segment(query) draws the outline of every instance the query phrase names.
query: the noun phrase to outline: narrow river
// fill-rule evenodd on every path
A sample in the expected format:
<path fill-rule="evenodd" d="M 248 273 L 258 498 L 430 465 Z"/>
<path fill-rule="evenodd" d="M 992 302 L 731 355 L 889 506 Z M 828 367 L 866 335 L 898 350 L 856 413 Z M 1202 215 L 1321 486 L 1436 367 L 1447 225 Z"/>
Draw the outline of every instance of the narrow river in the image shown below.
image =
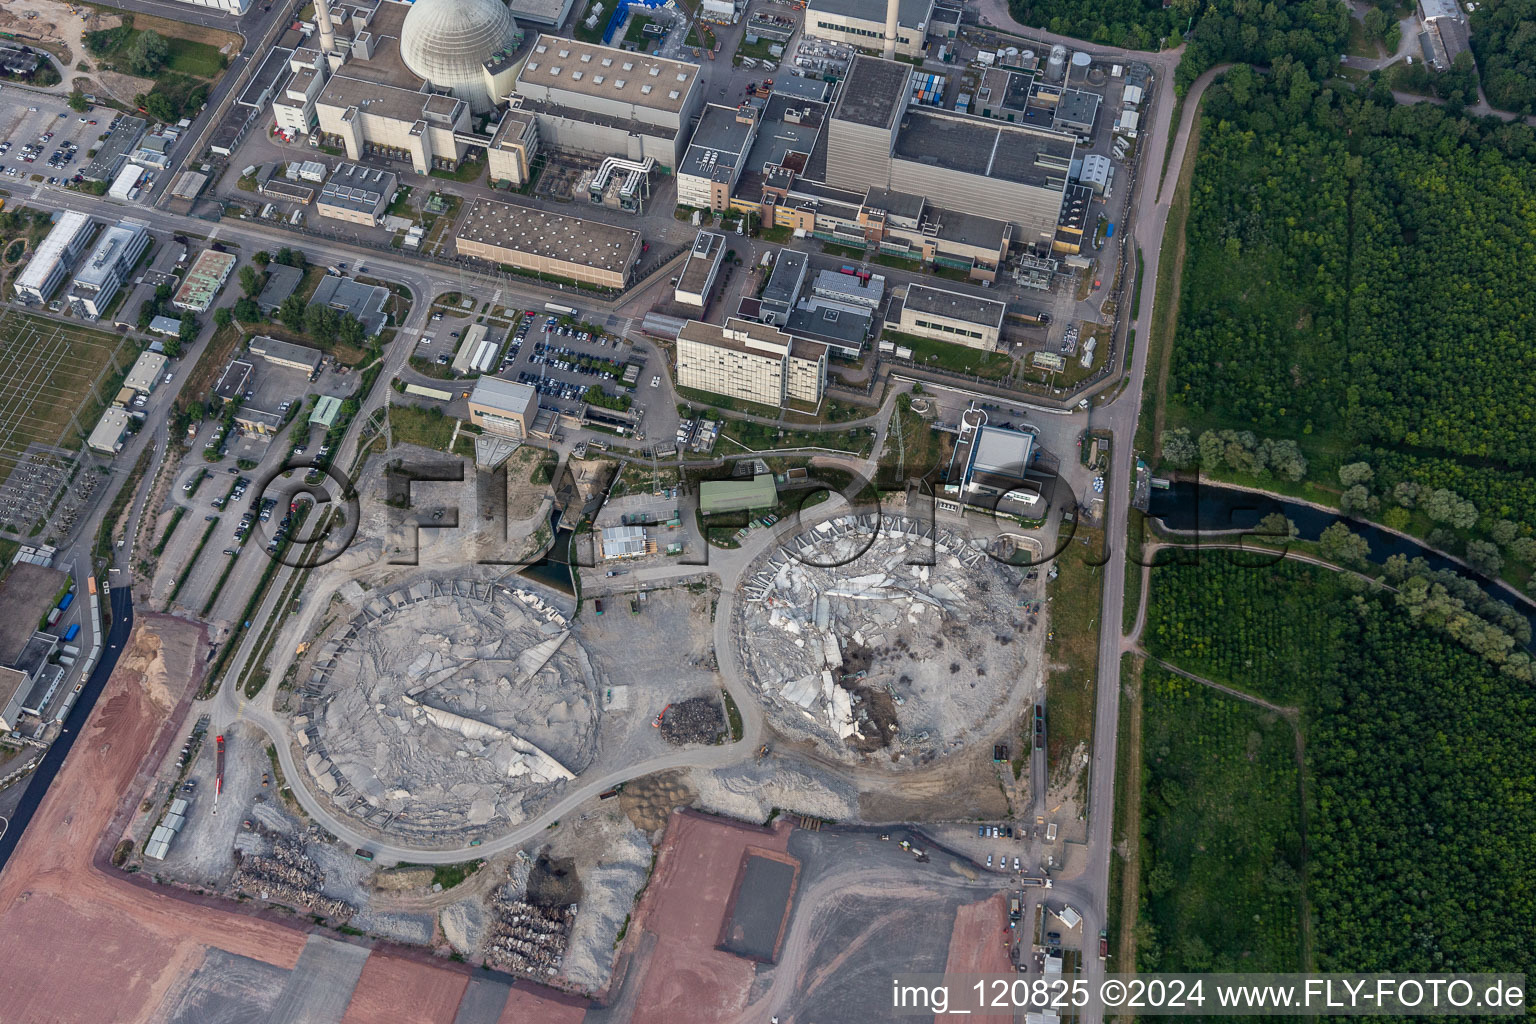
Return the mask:
<path fill-rule="evenodd" d="M 1211 534 L 1252 529 L 1267 515 L 1279 511 L 1294 523 L 1302 540 L 1317 541 L 1326 528 L 1341 521 L 1368 543 L 1372 560 L 1379 563 L 1396 554 L 1423 559 L 1433 569 L 1448 569 L 1475 582 L 1489 596 L 1513 606 L 1529 620 L 1536 637 L 1536 608 L 1507 585 L 1487 578 L 1409 538 L 1371 524 L 1303 503 L 1205 482 L 1178 481 L 1166 489 L 1151 490 L 1149 514 L 1174 531 Z"/>

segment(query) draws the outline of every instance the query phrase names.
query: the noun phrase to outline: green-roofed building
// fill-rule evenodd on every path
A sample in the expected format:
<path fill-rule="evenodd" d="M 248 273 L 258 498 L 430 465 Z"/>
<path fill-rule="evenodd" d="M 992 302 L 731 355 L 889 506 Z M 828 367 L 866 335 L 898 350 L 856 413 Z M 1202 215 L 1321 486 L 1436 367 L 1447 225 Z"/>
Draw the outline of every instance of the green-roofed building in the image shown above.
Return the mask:
<path fill-rule="evenodd" d="M 750 510 L 765 510 L 777 505 L 777 495 L 774 477 L 770 474 L 759 474 L 750 479 L 705 481 L 700 484 L 700 509 L 705 514 Z"/>
<path fill-rule="evenodd" d="M 314 409 L 309 418 L 309 423 L 329 429 L 334 426 L 342 404 L 341 399 L 331 396 L 320 396 Z"/>

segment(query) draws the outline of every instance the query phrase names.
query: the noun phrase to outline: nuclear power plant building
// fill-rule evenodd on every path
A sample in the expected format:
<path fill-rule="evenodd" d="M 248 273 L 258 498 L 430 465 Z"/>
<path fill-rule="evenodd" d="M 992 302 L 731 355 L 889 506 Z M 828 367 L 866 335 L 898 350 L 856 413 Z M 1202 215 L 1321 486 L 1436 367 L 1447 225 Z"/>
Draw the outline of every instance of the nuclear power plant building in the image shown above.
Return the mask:
<path fill-rule="evenodd" d="M 350 159 L 378 156 L 409 162 L 418 173 L 457 167 L 472 147 L 485 147 L 490 140 L 472 132 L 474 115 L 489 113 L 509 95 L 526 52 L 523 33 L 502 0 L 418 0 L 414 5 L 387 0 L 340 3 L 318 2 L 315 8 L 315 34 L 289 57 L 288 73 L 274 90 L 273 113 L 278 127 L 295 136 L 317 133 L 323 143 L 343 148 Z"/>
<path fill-rule="evenodd" d="M 1001 220 L 1012 225 L 1015 243 L 1049 245 L 1055 233 L 1076 146 L 1075 136 L 1061 132 L 909 103 L 912 67 L 899 61 L 861 55 L 854 57 L 827 125 L 826 184 L 859 193 L 875 188 L 938 200 L 946 208 L 964 214 Z"/>
<path fill-rule="evenodd" d="M 523 109 L 537 116 L 540 142 L 557 149 L 638 160 L 650 157 L 669 170 L 676 169 L 687 147 L 690 129 L 704 102 L 698 65 L 542 33 L 535 41 L 514 85 Z"/>
<path fill-rule="evenodd" d="M 806 34 L 863 49 L 882 49 L 885 43 L 888 8 L 886 0 L 809 0 L 806 9 Z M 935 4 L 933 0 L 897 0 L 898 9 L 895 54 L 921 58 L 924 52 L 924 43 Z"/>

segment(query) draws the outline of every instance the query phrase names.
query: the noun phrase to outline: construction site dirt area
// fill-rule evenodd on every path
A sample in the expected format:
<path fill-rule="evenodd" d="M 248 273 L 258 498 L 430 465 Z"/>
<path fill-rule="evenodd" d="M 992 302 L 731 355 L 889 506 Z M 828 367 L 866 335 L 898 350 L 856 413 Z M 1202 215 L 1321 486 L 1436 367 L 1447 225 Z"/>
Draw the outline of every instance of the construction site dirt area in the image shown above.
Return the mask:
<path fill-rule="evenodd" d="M 356 991 L 340 1024 L 437 1024 L 453 1020 L 469 982 L 468 976 L 401 957 L 375 952 L 367 959 L 357 983 Z"/>
<path fill-rule="evenodd" d="M 774 727 L 790 738 L 812 740 L 823 752 L 850 763 L 870 756 L 901 765 L 919 765 L 1007 729 L 1009 719 L 1039 687 L 1039 665 L 1021 609 L 1026 570 L 1003 563 L 989 554 L 993 541 L 967 537 L 954 528 L 895 515 L 872 513 L 826 520 L 765 553 L 746 573 L 736 603 L 733 639 L 744 676 L 757 691 Z"/>
<path fill-rule="evenodd" d="M 626 1009 L 635 1023 L 708 1024 L 715 1021 L 784 1019 L 876 1023 L 890 1019 L 889 978 L 903 972 L 939 973 L 950 963 L 1009 974 L 1005 906 L 999 878 L 977 871 L 974 862 L 913 831 L 812 826 L 806 829 L 781 820 L 769 828 L 682 810 L 669 819 L 652 878 L 621 950 L 620 987 L 610 996 L 609 1007 Z"/>
<path fill-rule="evenodd" d="M 674 814 L 668 824 L 651 882 L 631 930 L 628 949 L 646 946 L 630 969 L 644 971 L 631 1021 L 635 1024 L 660 1024 L 684 1020 L 704 1022 L 729 1019 L 744 1008 L 755 966 L 752 962 L 717 948 L 744 856 L 752 847 L 783 856 L 792 827 L 783 821 L 773 828 L 760 828 L 684 811 Z"/>
<path fill-rule="evenodd" d="M 1014 972 L 1009 953 L 1013 930 L 1008 927 L 1007 894 L 999 893 L 984 901 L 961 906 L 955 915 L 949 946 L 949 956 L 943 971 L 947 974 L 1005 974 Z"/>
<path fill-rule="evenodd" d="M 194 684 L 206 647 L 200 627 L 166 616 L 139 617 L 116 670 L 0 878 L 0 954 L 7 966 L 6 1019 L 87 1024 L 148 1020 L 168 994 L 202 962 L 205 947 L 214 946 L 287 969 L 295 965 L 304 942 L 303 933 L 250 916 L 188 903 L 115 871 L 106 863 L 116 842 L 109 823 L 125 819 L 140 788 L 134 777 L 163 729 L 172 729 L 173 709 Z"/>

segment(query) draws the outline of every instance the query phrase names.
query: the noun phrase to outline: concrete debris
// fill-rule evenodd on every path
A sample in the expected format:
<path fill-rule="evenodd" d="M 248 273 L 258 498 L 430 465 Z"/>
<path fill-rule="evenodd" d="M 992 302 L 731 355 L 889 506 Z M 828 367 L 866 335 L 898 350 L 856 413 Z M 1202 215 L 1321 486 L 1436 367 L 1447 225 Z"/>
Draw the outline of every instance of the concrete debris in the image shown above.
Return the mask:
<path fill-rule="evenodd" d="M 663 739 L 675 745 L 718 743 L 723 738 L 726 724 L 724 710 L 719 695 L 705 696 L 673 703 L 665 709 L 660 728 Z"/>
<path fill-rule="evenodd" d="M 487 741 L 501 748 L 492 758 L 505 765 L 504 772 L 508 777 L 528 775 L 541 782 L 567 781 L 574 778 L 574 774 L 549 755 L 511 732 L 446 710 L 420 704 L 407 695 L 400 698 L 411 710 L 412 720 L 420 722 L 424 719 L 437 727 L 454 731 L 476 743 Z M 473 749 L 480 754 L 488 748 L 482 744 Z"/>
<path fill-rule="evenodd" d="M 1016 619 L 1024 570 L 997 561 L 957 532 L 898 515 L 872 513 L 841 517 L 818 524 L 767 553 L 748 572 L 732 626 L 745 676 L 759 689 L 773 722 L 793 735 L 811 738 L 846 761 L 879 751 L 892 760 L 925 759 L 970 736 L 1010 699 L 1010 685 L 1024 677 L 1023 646 L 1010 643 L 1031 626 Z"/>
<path fill-rule="evenodd" d="M 690 780 L 697 794 L 696 805 L 704 810 L 748 821 L 764 821 L 775 806 L 784 811 L 832 820 L 847 820 L 858 815 L 859 799 L 856 787 L 841 779 L 833 779 L 826 775 L 776 766 L 771 762 L 743 764 L 711 771 L 696 769 L 690 773 Z"/>
<path fill-rule="evenodd" d="M 504 887 L 495 892 L 490 901 L 490 920 L 482 946 L 485 966 L 539 978 L 547 978 L 559 973 L 573 922 L 577 916 L 578 906 L 539 907 L 507 894 Z"/>
<path fill-rule="evenodd" d="M 294 733 L 315 786 L 336 809 L 401 838 L 441 842 L 457 833 L 516 825 L 587 767 L 595 755 L 603 681 L 560 608 L 531 591 L 477 580 L 430 576 L 386 592 L 372 591 L 359 614 L 316 640 L 318 651 L 308 680 L 295 691 Z"/>
<path fill-rule="evenodd" d="M 253 830 L 272 845 L 269 855 L 245 854 L 237 843 L 235 856 L 238 864 L 231 880 L 231 890 L 270 902 L 282 904 L 319 914 L 337 923 L 348 923 L 355 912 L 350 905 L 321 893 L 326 881 L 323 873 L 306 852 L 307 842 L 318 839 L 318 830 L 312 826 L 305 834 L 277 832 L 253 822 Z"/>

